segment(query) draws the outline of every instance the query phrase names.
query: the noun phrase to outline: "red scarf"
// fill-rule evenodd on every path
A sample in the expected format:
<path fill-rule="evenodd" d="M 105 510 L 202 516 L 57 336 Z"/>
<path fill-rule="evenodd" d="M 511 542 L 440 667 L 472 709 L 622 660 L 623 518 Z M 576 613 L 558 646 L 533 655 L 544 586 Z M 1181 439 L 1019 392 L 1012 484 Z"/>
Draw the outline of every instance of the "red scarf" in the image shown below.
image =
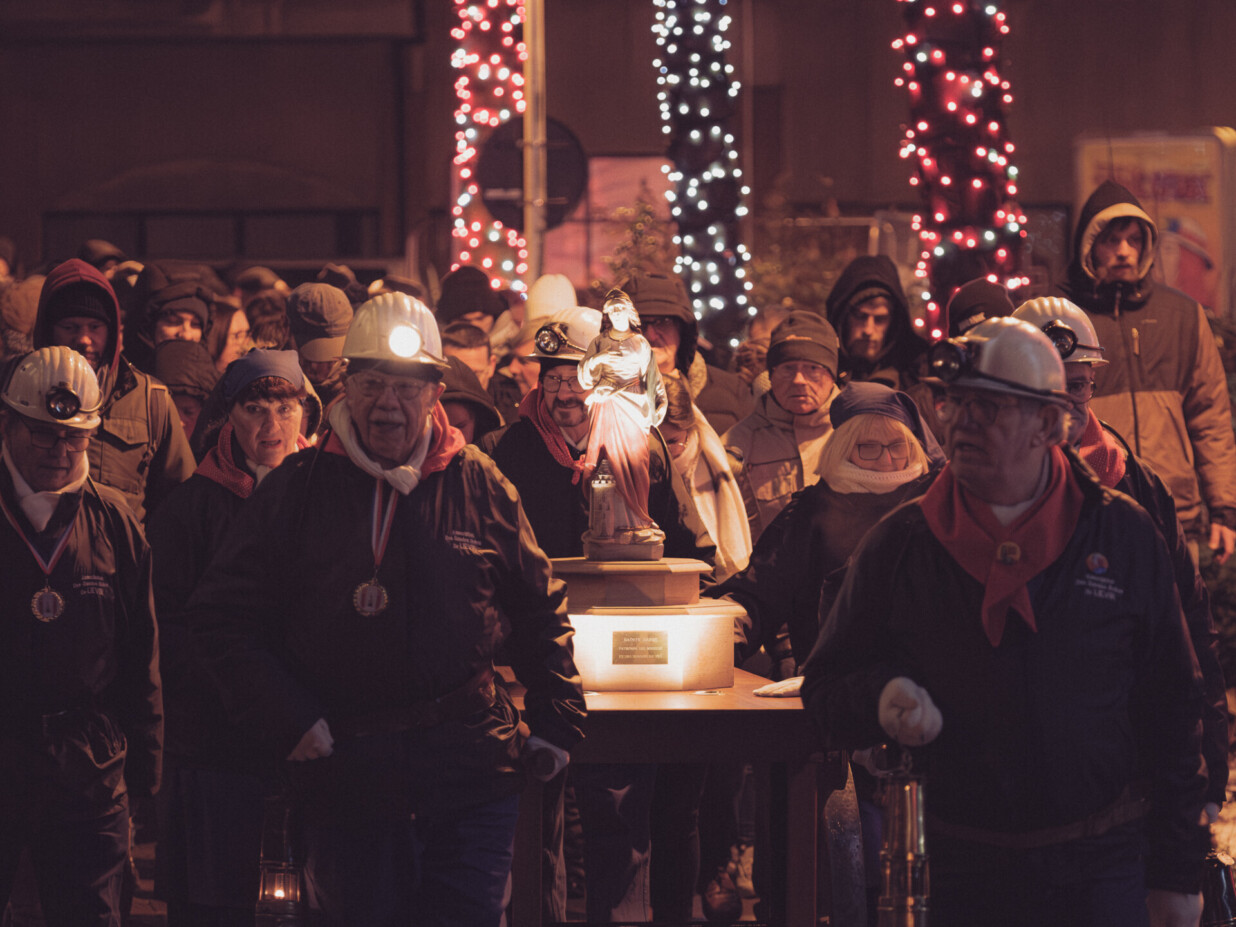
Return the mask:
<path fill-rule="evenodd" d="M 1114 436 L 1104 429 L 1093 411 L 1088 409 L 1088 417 L 1086 427 L 1081 437 L 1078 449 L 1079 455 L 1094 471 L 1102 485 L 1108 488 L 1114 488 L 1126 472 L 1126 460 L 1124 450 Z"/>
<path fill-rule="evenodd" d="M 1014 609 L 1034 632 L 1037 628 L 1026 583 L 1059 557 L 1076 528 L 1083 496 L 1059 447 L 1050 451 L 1050 478 L 1045 492 L 1007 528 L 998 521 L 988 504 L 965 491 L 954 478 L 951 465 L 946 466 L 919 503 L 931 531 L 962 568 L 984 586 L 981 621 L 993 648 L 1000 645 L 1009 609 Z"/>
<path fill-rule="evenodd" d="M 236 464 L 233 449 L 234 427 L 230 421 L 225 423 L 221 429 L 216 443 L 198 466 L 196 472 L 214 481 L 243 499 L 248 499 L 256 485 L 254 476 Z"/>
<path fill-rule="evenodd" d="M 555 461 L 574 472 L 572 483 L 577 483 L 580 479 L 582 462 L 574 459 L 561 431 L 548 415 L 541 401 L 542 389 L 538 386 L 530 391 L 522 400 L 519 407 L 519 416 L 531 422 L 539 433 Z"/>
<path fill-rule="evenodd" d="M 432 425 L 431 443 L 421 468 L 422 477 L 445 468 L 451 460 L 467 443 L 459 430 L 450 425 L 447 415 L 441 404 L 437 403 L 433 407 L 430 414 Z M 323 452 L 347 456 L 347 451 L 333 430 L 329 434 L 323 446 Z"/>
<path fill-rule="evenodd" d="M 229 420 L 222 427 L 217 441 L 197 468 L 196 472 L 214 481 L 243 499 L 247 499 L 256 487 L 255 477 L 236 463 L 234 453 L 234 427 Z M 302 435 L 297 435 L 297 449 L 301 450 L 310 446 L 308 442 Z"/>

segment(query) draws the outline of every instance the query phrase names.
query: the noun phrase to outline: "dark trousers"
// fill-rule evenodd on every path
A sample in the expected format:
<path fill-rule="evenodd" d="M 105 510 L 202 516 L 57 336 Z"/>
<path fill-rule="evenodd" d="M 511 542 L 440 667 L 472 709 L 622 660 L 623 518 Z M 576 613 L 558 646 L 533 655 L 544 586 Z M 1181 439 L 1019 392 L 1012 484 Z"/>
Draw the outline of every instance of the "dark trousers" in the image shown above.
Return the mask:
<path fill-rule="evenodd" d="M 322 925 L 381 927 L 499 927 L 507 903 L 519 796 L 512 796 L 465 809 L 421 812 L 414 818 L 363 818 L 319 808 L 307 808 L 304 820 L 305 874 L 310 897 L 322 911 Z"/>
<path fill-rule="evenodd" d="M 46 924 L 50 927 L 120 927 L 120 889 L 129 846 L 129 811 L 125 800 L 119 809 L 99 817 L 80 821 L 51 820 L 44 818 L 20 822 L 0 821 L 0 910 L 7 903 L 23 848 L 28 848 Z"/>
<path fill-rule="evenodd" d="M 932 927 L 967 927 L 996 923 L 1010 927 L 1144 927 L 1148 922 L 1145 900 L 1144 867 L 1135 825 L 1095 838 L 1035 850 L 1013 851 L 939 838 L 933 843 L 930 825 L 927 832 L 931 860 L 930 917 Z"/>
<path fill-rule="evenodd" d="M 641 764 L 573 764 L 570 768 L 579 807 L 584 846 L 586 893 L 586 919 L 591 922 L 645 922 L 649 915 L 650 813 L 656 766 Z"/>

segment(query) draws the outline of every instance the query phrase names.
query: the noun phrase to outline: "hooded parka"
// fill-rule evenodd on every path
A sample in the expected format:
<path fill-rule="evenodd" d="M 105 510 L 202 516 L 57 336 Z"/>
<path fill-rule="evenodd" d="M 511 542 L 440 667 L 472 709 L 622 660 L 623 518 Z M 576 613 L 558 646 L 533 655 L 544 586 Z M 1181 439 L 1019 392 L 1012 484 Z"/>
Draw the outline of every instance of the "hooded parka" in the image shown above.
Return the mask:
<path fill-rule="evenodd" d="M 1185 294 L 1150 279 L 1158 228 L 1132 193 L 1112 180 L 1099 186 L 1085 204 L 1078 221 L 1073 260 L 1059 291 L 1089 315 L 1110 365 L 1095 367 L 1096 389 L 1090 406 L 1101 420 L 1115 428 L 1166 482 L 1175 500 L 1178 515 L 1190 538 L 1200 538 L 1208 520 L 1236 529 L 1236 451 L 1226 376 L 1204 309 Z M 1144 240 L 1137 282 L 1099 282 L 1092 258 L 1092 246 L 1109 224 L 1119 218 L 1133 218 L 1143 226 Z"/>
<path fill-rule="evenodd" d="M 114 488 L 126 499 L 138 520 L 144 522 L 146 515 L 173 487 L 185 481 L 194 472 L 194 458 L 168 390 L 163 384 L 133 367 L 121 354 L 121 308 L 107 279 L 91 265 L 74 258 L 57 266 L 49 274 L 42 289 L 33 335 L 34 349 L 55 345 L 54 320 L 46 309 L 52 296 L 65 287 L 84 284 L 97 288 L 116 313 L 109 321 L 109 337 L 97 374 L 103 399 L 102 423 L 88 450 L 91 477 L 98 483 Z"/>

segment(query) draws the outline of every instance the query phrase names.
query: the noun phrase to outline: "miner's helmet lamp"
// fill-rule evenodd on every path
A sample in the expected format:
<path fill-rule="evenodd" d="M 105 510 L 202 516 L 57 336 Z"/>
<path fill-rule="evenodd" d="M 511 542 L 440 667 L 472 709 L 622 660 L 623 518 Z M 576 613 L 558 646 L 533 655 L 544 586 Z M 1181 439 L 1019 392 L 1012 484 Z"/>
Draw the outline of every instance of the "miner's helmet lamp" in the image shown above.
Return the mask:
<path fill-rule="evenodd" d="M 404 293 L 391 292 L 379 294 L 358 307 L 345 337 L 341 356 L 350 361 L 422 364 L 443 370 L 448 366 L 443 354 L 440 333 L 432 313 L 421 301 Z"/>
<path fill-rule="evenodd" d="M 582 353 L 584 347 L 571 344 L 569 332 L 565 323 L 561 322 L 550 322 L 537 330 L 534 340 L 534 345 L 538 356 L 544 356 L 553 358 L 569 352 L 573 349 Z"/>
<path fill-rule="evenodd" d="M 85 357 L 66 345 L 40 348 L 13 363 L 3 390 L 3 399 L 6 405 L 27 418 L 55 425 L 82 430 L 91 430 L 99 426 L 101 419 L 99 412 L 102 399 L 96 375 Z"/>
<path fill-rule="evenodd" d="M 577 306 L 562 309 L 547 318 L 537 330 L 533 340 L 534 352 L 527 358 L 531 360 L 546 361 L 553 360 L 575 362 L 581 361 L 593 339 L 600 333 L 602 314 L 597 310 L 586 307 Z"/>
<path fill-rule="evenodd" d="M 931 348 L 928 357 L 930 375 L 947 386 L 955 385 L 1025 396 L 1058 403 L 1068 403 L 1063 364 L 1056 342 L 1030 323 L 1009 316 L 987 320 L 972 328 L 963 336 L 938 343 Z M 1065 331 L 1077 342 L 1071 330 L 1062 325 L 1057 333 L 1061 341 L 1066 340 Z"/>
<path fill-rule="evenodd" d="M 1015 310 L 1012 316 L 1027 322 L 1041 329 L 1056 345 L 1063 359 L 1071 363 L 1084 363 L 1095 367 L 1108 364 L 1092 322 L 1083 310 L 1068 300 L 1061 297 L 1040 297 L 1025 302 Z M 1066 338 L 1058 334 L 1062 329 L 1070 332 Z"/>

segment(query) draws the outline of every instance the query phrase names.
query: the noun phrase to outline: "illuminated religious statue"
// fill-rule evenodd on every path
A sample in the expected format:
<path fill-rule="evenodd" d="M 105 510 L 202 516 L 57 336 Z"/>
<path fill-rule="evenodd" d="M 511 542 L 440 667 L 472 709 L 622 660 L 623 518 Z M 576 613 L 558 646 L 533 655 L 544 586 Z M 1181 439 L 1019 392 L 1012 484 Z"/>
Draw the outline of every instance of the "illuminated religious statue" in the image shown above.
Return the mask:
<path fill-rule="evenodd" d="M 583 469 L 584 478 L 591 481 L 593 496 L 590 529 L 583 535 L 588 559 L 660 559 L 663 549 L 664 534 L 648 513 L 650 428 L 663 422 L 667 406 L 666 393 L 649 343 L 641 334 L 639 315 L 627 294 L 616 287 L 606 295 L 600 332 L 591 342 L 577 370 L 581 386 L 592 391 L 586 400 L 589 410 L 590 429 Z"/>

